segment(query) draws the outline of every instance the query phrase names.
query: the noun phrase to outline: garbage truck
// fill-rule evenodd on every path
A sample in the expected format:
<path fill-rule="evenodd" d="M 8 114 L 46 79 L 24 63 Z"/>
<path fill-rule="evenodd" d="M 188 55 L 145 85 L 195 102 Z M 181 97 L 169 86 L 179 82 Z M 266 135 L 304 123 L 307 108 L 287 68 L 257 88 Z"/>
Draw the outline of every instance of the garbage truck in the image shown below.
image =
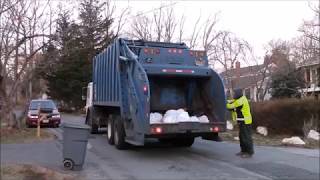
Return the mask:
<path fill-rule="evenodd" d="M 187 147 L 191 147 L 196 137 L 201 137 L 207 140 L 219 140 L 218 133 L 226 131 L 225 109 L 226 101 L 223 82 L 218 73 L 209 67 L 208 62 L 208 58 L 205 51 L 196 51 L 189 48 L 183 43 L 154 42 L 142 40 L 131 40 L 118 38 L 102 52 L 94 57 L 93 64 L 92 82 L 89 83 L 86 92 L 83 97 L 86 102 L 86 122 L 91 128 L 91 133 L 97 133 L 100 127 L 107 127 L 107 139 L 109 144 L 115 145 L 117 149 L 127 149 L 129 144 L 139 146 L 143 146 L 147 138 L 155 138 L 162 142 L 171 143 L 178 146 Z M 169 110 L 182 109 L 192 116 L 199 116 L 204 115 L 208 118 L 208 122 L 192 122 L 150 123 L 150 114 L 153 112 L 164 113 Z"/>

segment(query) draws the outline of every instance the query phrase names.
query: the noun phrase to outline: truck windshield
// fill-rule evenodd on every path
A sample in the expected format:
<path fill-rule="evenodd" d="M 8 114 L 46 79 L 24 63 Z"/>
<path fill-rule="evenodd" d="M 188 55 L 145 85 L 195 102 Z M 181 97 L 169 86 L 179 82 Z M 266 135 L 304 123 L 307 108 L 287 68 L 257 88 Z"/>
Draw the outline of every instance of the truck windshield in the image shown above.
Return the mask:
<path fill-rule="evenodd" d="M 30 106 L 29 110 L 30 108 L 30 110 L 34 110 L 38 109 L 38 105 L 40 104 L 40 108 L 43 109 L 54 109 L 56 108 L 53 102 L 51 101 L 31 101 Z"/>

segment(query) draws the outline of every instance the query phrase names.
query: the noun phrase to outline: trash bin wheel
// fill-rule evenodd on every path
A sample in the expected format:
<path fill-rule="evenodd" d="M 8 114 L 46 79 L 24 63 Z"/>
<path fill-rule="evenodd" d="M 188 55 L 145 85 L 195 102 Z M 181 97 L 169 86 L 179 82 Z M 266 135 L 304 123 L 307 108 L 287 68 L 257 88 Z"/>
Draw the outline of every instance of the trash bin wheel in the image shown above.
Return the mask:
<path fill-rule="evenodd" d="M 64 159 L 63 162 L 64 168 L 68 170 L 72 170 L 74 166 L 74 162 L 72 160 L 68 159 Z"/>

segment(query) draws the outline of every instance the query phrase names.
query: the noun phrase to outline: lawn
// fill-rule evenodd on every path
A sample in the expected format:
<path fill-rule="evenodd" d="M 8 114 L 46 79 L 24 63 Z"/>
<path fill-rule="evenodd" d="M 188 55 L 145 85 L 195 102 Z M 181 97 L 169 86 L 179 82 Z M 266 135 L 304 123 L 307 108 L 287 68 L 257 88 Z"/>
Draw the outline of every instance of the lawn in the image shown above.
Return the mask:
<path fill-rule="evenodd" d="M 253 140 L 255 145 L 270 146 L 286 146 L 281 143 L 281 142 L 283 138 L 288 138 L 292 136 L 280 135 L 271 135 L 265 136 L 255 133 L 254 129 L 253 131 Z M 239 143 L 239 141 L 234 139 L 234 137 L 238 137 L 238 130 L 236 129 L 231 131 L 229 130 L 223 133 L 221 133 L 219 134 L 223 141 L 230 141 L 235 143 Z M 305 146 L 298 146 L 301 147 L 315 149 L 320 148 L 320 142 L 315 140 L 307 139 L 303 139 L 306 144 Z"/>
<path fill-rule="evenodd" d="M 70 180 L 79 179 L 77 178 L 76 178 L 72 175 L 68 174 L 64 174 L 50 169 L 35 165 L 25 164 L 21 165 L 9 165 L 1 166 L 1 179 L 10 180 L 44 180 L 48 179 L 53 180 Z"/>
<path fill-rule="evenodd" d="M 1 143 L 3 144 L 22 143 L 26 143 L 37 142 L 47 140 L 51 140 L 55 138 L 56 137 L 45 128 L 41 128 L 40 133 L 41 131 L 41 135 L 39 139 L 36 135 L 37 131 L 37 128 L 29 128 L 13 129 L 9 129 L 5 127 L 1 127 L 0 130 Z"/>

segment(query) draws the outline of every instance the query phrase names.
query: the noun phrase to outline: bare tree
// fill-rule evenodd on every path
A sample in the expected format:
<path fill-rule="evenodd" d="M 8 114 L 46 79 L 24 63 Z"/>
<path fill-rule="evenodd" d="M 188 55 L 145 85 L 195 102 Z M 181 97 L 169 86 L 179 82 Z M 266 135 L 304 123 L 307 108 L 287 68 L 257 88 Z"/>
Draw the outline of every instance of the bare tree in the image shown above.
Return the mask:
<path fill-rule="evenodd" d="M 162 20 L 163 16 L 162 7 L 160 7 L 159 11 L 155 11 L 153 14 L 153 19 L 155 23 L 155 32 L 156 36 L 155 39 L 157 41 L 161 41 L 161 39 L 163 35 L 162 36 L 163 32 L 163 25 Z"/>
<path fill-rule="evenodd" d="M 201 29 L 202 28 L 198 26 L 200 22 L 201 18 L 201 16 L 200 14 L 194 25 L 194 27 L 191 35 L 188 41 L 189 41 L 189 47 L 190 49 L 194 49 L 197 45 L 198 40 Z"/>
<path fill-rule="evenodd" d="M 132 37 L 145 40 L 152 40 L 153 38 L 152 34 L 153 34 L 152 30 L 153 26 L 153 20 L 148 17 L 144 15 L 137 15 L 133 20 L 131 27 L 132 31 L 128 33 L 132 36 Z"/>
<path fill-rule="evenodd" d="M 44 34 L 38 31 L 40 27 L 39 23 L 44 21 L 43 18 L 45 18 L 44 14 L 46 6 L 35 1 L 21 0 L 19 2 L 7 0 L 5 4 L 1 4 L 1 28 L 0 34 L 1 40 L 0 44 L 1 58 L 1 63 L 0 67 L 1 72 L 0 85 L 0 98 L 5 104 L 1 110 L 0 116 L 5 119 L 10 127 L 16 126 L 17 124 L 13 117 L 13 108 L 16 103 L 15 100 L 15 95 L 24 82 L 29 80 L 30 74 L 32 71 L 30 64 L 35 61 L 35 56 L 39 53 L 43 46 L 42 37 L 49 37 L 49 34 Z"/>
<path fill-rule="evenodd" d="M 203 48 L 206 52 L 209 59 L 209 65 L 213 68 L 215 63 L 214 59 L 212 56 L 214 52 L 214 44 L 217 39 L 222 33 L 221 31 L 217 31 L 216 32 L 215 27 L 218 21 L 217 18 L 217 14 L 215 14 L 213 18 L 209 17 L 208 18 L 204 24 L 203 34 L 202 39 L 202 44 Z"/>
<path fill-rule="evenodd" d="M 163 40 L 166 42 L 171 42 L 173 39 L 173 35 L 174 35 L 177 24 L 175 17 L 174 12 L 172 7 L 171 7 L 166 10 L 166 11 L 163 22 L 164 31 L 164 35 Z"/>
<path fill-rule="evenodd" d="M 229 79 L 231 78 L 229 72 L 228 73 L 229 70 L 234 68 L 235 61 L 239 61 L 246 62 L 248 58 L 246 54 L 247 52 L 250 48 L 248 43 L 244 40 L 240 39 L 233 34 L 233 33 L 226 31 L 222 31 L 212 46 L 212 58 L 214 58 L 214 61 L 218 63 L 223 66 L 224 70 L 226 73 L 226 78 Z"/>

